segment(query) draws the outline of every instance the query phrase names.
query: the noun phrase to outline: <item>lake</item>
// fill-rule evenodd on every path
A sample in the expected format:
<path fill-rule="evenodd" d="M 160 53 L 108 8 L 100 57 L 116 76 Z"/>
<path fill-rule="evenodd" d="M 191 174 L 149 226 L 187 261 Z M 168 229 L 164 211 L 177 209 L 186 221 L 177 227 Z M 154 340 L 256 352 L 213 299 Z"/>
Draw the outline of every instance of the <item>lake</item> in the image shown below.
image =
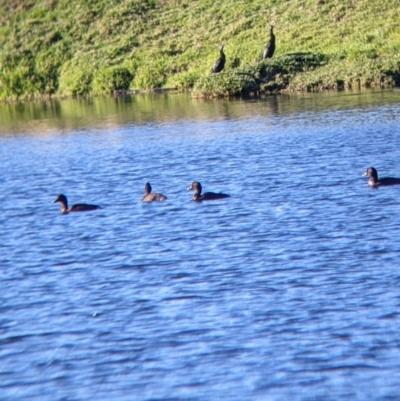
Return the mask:
<path fill-rule="evenodd" d="M 400 400 L 400 185 L 371 189 L 362 173 L 373 165 L 381 176 L 400 177 L 400 90 L 270 96 L 262 99 L 200 101 L 185 95 L 154 95 L 0 105 L 1 206 L 0 227 L 0 399 L 38 401 L 149 400 L 250 400 Z M 102 209 L 85 213 L 60 214 L 59 204 L 52 202 L 60 192 L 66 195 L 71 204 L 83 202 L 98 204 Z M 204 191 L 226 192 L 231 198 L 201 203 L 191 201 L 193 193 L 186 190 L 194 180 L 201 182 Z M 167 201 L 147 204 L 141 202 L 146 181 L 168 197 Z"/>

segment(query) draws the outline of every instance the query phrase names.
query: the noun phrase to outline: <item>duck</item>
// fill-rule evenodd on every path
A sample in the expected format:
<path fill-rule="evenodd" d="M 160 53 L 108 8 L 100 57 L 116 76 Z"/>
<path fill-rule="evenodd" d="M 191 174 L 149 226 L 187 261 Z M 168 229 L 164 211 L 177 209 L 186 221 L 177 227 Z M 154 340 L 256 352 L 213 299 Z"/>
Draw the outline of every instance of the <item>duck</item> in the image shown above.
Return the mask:
<path fill-rule="evenodd" d="M 270 37 L 269 41 L 264 49 L 262 59 L 264 60 L 268 58 L 272 58 L 275 51 L 275 36 L 273 32 L 273 26 L 270 26 Z"/>
<path fill-rule="evenodd" d="M 160 193 L 152 193 L 152 188 L 149 182 L 148 181 L 145 185 L 145 194 L 143 198 L 142 197 L 142 202 L 165 201 L 163 200 L 166 200 L 168 198 L 164 195 Z"/>
<path fill-rule="evenodd" d="M 223 44 L 222 46 L 219 47 L 220 53 L 220 57 L 215 61 L 211 70 L 211 72 L 212 74 L 221 72 L 224 68 L 226 60 L 226 57 L 223 50 L 224 48 Z"/>
<path fill-rule="evenodd" d="M 363 176 L 369 176 L 368 185 L 374 187 L 381 186 L 400 185 L 400 180 L 399 178 L 391 177 L 386 177 L 379 179 L 378 178 L 378 174 L 377 170 L 373 167 L 370 167 L 366 169 L 366 170 L 363 174 Z"/>
<path fill-rule="evenodd" d="M 203 201 L 216 200 L 230 197 L 230 195 L 222 193 L 218 193 L 208 192 L 202 194 L 202 187 L 199 181 L 194 181 L 188 189 L 189 190 L 194 190 L 194 193 L 193 200 L 199 202 Z"/>
<path fill-rule="evenodd" d="M 61 213 L 66 214 L 70 212 L 75 212 L 90 211 L 98 209 L 101 209 L 101 207 L 97 205 L 87 204 L 75 204 L 69 207 L 68 206 L 68 201 L 66 196 L 62 194 L 59 194 L 53 203 L 60 202 L 61 206 L 60 204 Z"/>

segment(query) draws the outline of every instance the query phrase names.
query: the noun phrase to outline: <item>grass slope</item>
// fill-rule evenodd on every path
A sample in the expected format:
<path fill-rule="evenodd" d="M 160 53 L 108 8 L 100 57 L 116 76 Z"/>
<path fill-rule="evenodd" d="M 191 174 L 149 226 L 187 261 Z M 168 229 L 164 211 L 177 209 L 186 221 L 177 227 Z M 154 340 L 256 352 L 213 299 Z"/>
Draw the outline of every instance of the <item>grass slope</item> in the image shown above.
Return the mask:
<path fill-rule="evenodd" d="M 63 96 L 111 93 L 115 90 L 149 89 L 165 87 L 192 88 L 200 96 L 221 96 L 241 93 L 245 91 L 300 90 L 398 84 L 400 79 L 400 6 L 398 0 L 222 0 L 215 2 L 208 0 L 0 0 L 0 99 L 29 98 L 55 94 Z M 257 62 L 267 41 L 270 24 L 274 25 L 277 42 L 277 49 L 273 60 L 263 63 Z M 224 72 L 218 76 L 209 76 L 210 67 L 218 56 L 218 44 L 224 44 L 227 62 Z"/>

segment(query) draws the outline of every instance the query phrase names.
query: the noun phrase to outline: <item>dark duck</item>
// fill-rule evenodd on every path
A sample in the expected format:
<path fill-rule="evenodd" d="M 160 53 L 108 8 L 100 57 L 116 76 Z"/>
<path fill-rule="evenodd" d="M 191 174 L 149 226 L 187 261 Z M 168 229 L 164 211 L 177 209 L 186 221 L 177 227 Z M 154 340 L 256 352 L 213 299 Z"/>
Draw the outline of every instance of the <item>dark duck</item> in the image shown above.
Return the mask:
<path fill-rule="evenodd" d="M 219 47 L 220 52 L 220 56 L 215 62 L 211 70 L 211 73 L 217 73 L 221 72 L 224 68 L 226 60 L 226 58 L 224 53 L 223 51 L 224 47 L 223 45 Z"/>
<path fill-rule="evenodd" d="M 68 203 L 67 198 L 65 195 L 61 194 L 56 197 L 53 203 L 60 202 L 60 205 L 61 213 L 66 214 L 70 212 L 77 212 L 90 211 L 98 209 L 101 209 L 101 207 L 97 205 L 87 204 L 75 204 L 69 207 L 68 208 Z"/>
<path fill-rule="evenodd" d="M 163 201 L 167 199 L 167 197 L 160 193 L 152 193 L 152 188 L 149 182 L 148 181 L 145 185 L 145 194 L 143 198 L 142 197 L 142 202 Z"/>
<path fill-rule="evenodd" d="M 270 37 L 269 41 L 264 49 L 262 57 L 263 60 L 268 58 L 272 58 L 275 51 L 275 36 L 273 32 L 273 26 L 270 26 Z"/>
<path fill-rule="evenodd" d="M 377 170 L 373 167 L 370 167 L 364 172 L 363 176 L 369 176 L 368 185 L 373 187 L 384 186 L 396 185 L 400 185 L 400 180 L 399 178 L 391 177 L 386 177 L 378 179 L 378 174 Z"/>
<path fill-rule="evenodd" d="M 207 192 L 202 194 L 202 187 L 200 183 L 196 181 L 194 181 L 188 189 L 189 190 L 194 190 L 194 193 L 193 200 L 198 202 L 205 201 L 216 200 L 230 197 L 231 196 L 223 193 L 219 193 Z"/>

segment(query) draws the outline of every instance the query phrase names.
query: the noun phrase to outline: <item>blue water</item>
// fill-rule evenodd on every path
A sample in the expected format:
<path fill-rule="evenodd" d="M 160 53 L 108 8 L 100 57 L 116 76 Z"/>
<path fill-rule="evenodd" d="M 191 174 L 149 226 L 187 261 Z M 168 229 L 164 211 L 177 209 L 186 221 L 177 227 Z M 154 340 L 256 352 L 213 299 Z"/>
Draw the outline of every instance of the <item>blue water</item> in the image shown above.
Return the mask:
<path fill-rule="evenodd" d="M 153 100 L 143 113 L 135 108 L 135 100 L 108 100 L 124 105 L 118 110 L 84 119 L 85 104 L 80 118 L 57 115 L 17 118 L 3 125 L 0 137 L 0 399 L 37 401 L 116 400 L 400 400 L 400 186 L 370 189 L 362 174 L 368 166 L 374 166 L 382 176 L 400 176 L 400 91 L 294 96 L 254 100 L 202 102 L 183 100 L 186 108 L 182 113 L 165 106 L 166 99 Z M 62 215 L 53 200 L 59 192 L 67 195 L 70 203 L 87 202 L 102 205 L 101 211 Z M 204 190 L 231 194 L 229 199 L 206 203 L 191 202 L 192 193 L 186 190 L 193 180 L 201 181 Z M 141 204 L 145 181 L 150 181 L 154 190 L 169 197 L 164 203 Z"/>

